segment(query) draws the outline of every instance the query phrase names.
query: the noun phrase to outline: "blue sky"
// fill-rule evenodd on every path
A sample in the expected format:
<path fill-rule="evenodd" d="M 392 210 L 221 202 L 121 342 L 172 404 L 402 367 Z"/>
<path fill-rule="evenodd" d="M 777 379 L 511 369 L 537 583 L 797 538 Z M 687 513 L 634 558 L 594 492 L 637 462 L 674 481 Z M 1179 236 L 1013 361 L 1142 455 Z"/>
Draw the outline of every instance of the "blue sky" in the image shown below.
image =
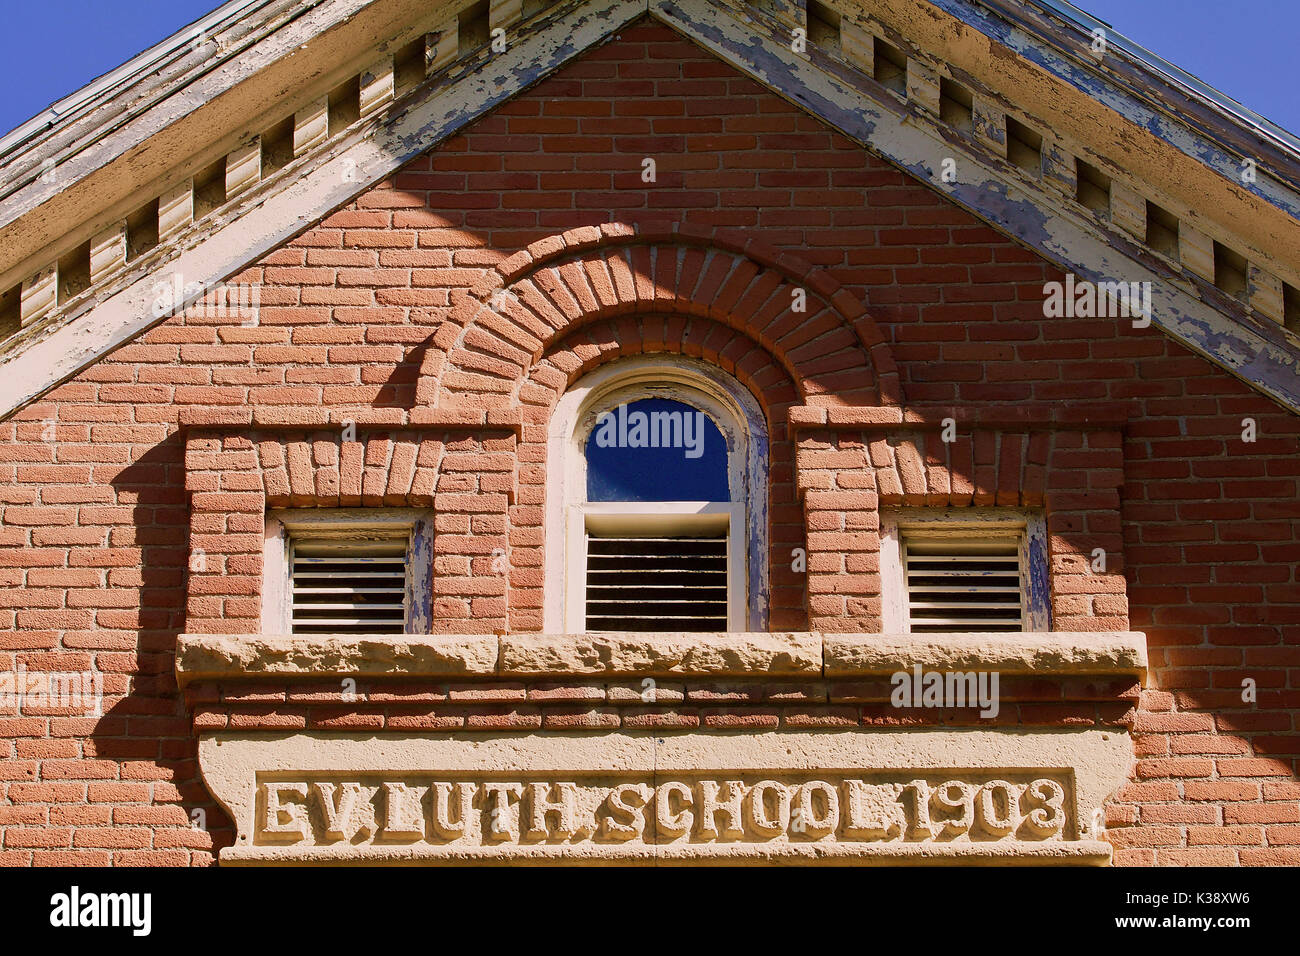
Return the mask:
<path fill-rule="evenodd" d="M 1251 0 L 1245 3 L 1226 3 L 1222 0 L 1078 0 L 1077 5 L 1131 38 L 1289 130 L 1300 133 L 1300 98 L 1293 89 L 1294 39 L 1300 32 L 1300 3 L 1295 0 Z M 0 136 L 51 104 L 219 6 L 215 0 L 0 0 L 5 28 L 4 56 L 0 60 Z M 57 44 L 24 41 L 23 36 L 46 37 L 52 28 L 58 32 Z"/>

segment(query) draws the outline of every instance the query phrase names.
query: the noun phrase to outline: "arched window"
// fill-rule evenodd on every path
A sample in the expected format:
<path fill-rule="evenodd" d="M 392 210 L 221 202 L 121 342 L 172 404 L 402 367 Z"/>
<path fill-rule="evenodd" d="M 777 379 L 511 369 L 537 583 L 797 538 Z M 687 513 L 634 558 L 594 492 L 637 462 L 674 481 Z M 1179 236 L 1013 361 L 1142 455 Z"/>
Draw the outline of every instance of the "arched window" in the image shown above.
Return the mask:
<path fill-rule="evenodd" d="M 545 627 L 554 632 L 628 631 L 726 631 L 765 630 L 767 619 L 767 438 L 765 422 L 753 397 L 738 383 L 703 362 L 664 358 L 627 360 L 600 369 L 568 390 L 552 418 L 548 459 Z"/>

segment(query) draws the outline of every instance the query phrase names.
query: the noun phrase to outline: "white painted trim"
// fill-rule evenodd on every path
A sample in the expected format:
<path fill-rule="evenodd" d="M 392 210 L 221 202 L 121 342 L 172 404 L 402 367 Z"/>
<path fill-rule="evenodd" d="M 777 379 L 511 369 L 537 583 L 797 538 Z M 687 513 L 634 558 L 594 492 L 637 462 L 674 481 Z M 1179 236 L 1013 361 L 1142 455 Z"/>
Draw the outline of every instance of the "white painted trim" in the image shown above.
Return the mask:
<path fill-rule="evenodd" d="M 1049 540 L 1047 536 L 1045 512 L 1039 510 L 1025 511 L 1026 521 L 1025 535 L 1022 544 L 1022 567 L 1027 578 L 1025 592 L 1025 631 L 1049 631 L 1051 627 L 1051 589 Z"/>
<path fill-rule="evenodd" d="M 433 513 L 426 509 L 331 508 L 277 509 L 266 516 L 263 575 L 262 634 L 292 634 L 291 594 L 292 540 L 297 539 L 352 539 L 376 537 L 405 537 L 407 541 L 405 612 L 405 633 L 410 634 L 429 634 L 432 628 Z"/>
<path fill-rule="evenodd" d="M 1041 632 L 1050 630 L 1050 581 L 1045 518 L 1040 511 L 1000 507 L 926 508 L 883 508 L 880 513 L 882 613 L 882 629 L 884 633 L 907 634 L 910 630 L 903 538 L 908 530 L 922 530 L 928 536 L 969 536 L 974 532 L 983 532 L 990 536 L 1014 536 L 1018 539 L 1021 577 L 1022 631 Z"/>
<path fill-rule="evenodd" d="M 279 519 L 269 514 L 265 520 L 265 529 L 263 559 L 261 634 L 288 634 L 291 630 L 291 616 L 289 578 L 291 563 L 289 559 L 287 531 Z"/>
<path fill-rule="evenodd" d="M 883 633 L 908 633 L 908 614 L 906 584 L 902 560 L 902 546 L 896 520 L 893 514 L 882 510 L 879 517 L 881 547 L 879 555 L 882 601 L 882 614 L 881 627 Z"/>
<path fill-rule="evenodd" d="M 212 230 L 183 249 L 165 248 L 147 272 L 124 280 L 129 283 L 99 301 L 86 303 L 83 311 L 37 340 L 24 343 L 19 352 L 0 356 L 0 420 L 163 320 L 152 313 L 159 283 L 171 287 L 178 275 L 182 286 L 197 289 L 176 305 L 176 312 L 200 299 L 201 291 L 229 278 L 283 245 L 327 214 L 374 186 L 403 165 L 573 59 L 647 11 L 647 0 L 595 0 L 573 5 L 541 29 L 513 36 L 506 50 L 470 64 L 468 70 L 447 85 L 417 98 L 391 120 L 364 122 L 303 164 L 292 163 L 267 182 L 266 188 L 250 189 Z"/>
<path fill-rule="evenodd" d="M 768 560 L 768 442 L 766 421 L 754 397 L 737 381 L 717 367 L 701 361 L 673 355 L 635 357 L 609 364 L 586 376 L 567 391 L 553 410 L 548 432 L 545 532 L 544 629 L 556 633 L 584 631 L 585 532 L 587 514 L 613 513 L 629 515 L 729 513 L 729 630 L 765 631 L 770 591 Z M 586 503 L 585 442 L 600 410 L 646 397 L 667 397 L 689 402 L 708 414 L 728 441 L 728 477 L 733 501 L 721 503 Z"/>
<path fill-rule="evenodd" d="M 1088 210 L 1062 198 L 1059 190 L 1007 163 L 999 163 L 970 150 L 954 153 L 954 143 L 944 124 L 918 110 L 901 111 L 880 103 L 857 84 L 856 71 L 821 58 L 793 53 L 788 43 L 775 42 L 754 20 L 746 24 L 731 10 L 707 0 L 649 0 L 651 15 L 768 88 L 781 93 L 847 137 L 883 157 L 924 184 L 929 185 L 977 217 L 1076 276 L 1091 282 L 1146 281 L 1151 283 L 1151 324 L 1293 412 L 1300 412 L 1300 380 L 1296 350 L 1284 339 L 1256 329 L 1252 322 L 1221 313 L 1183 279 L 1163 273 L 1116 245 Z M 960 168 L 969 171 L 950 184 L 937 174 L 942 158 L 960 154 Z M 1125 327 L 1131 320 L 1116 319 Z"/>

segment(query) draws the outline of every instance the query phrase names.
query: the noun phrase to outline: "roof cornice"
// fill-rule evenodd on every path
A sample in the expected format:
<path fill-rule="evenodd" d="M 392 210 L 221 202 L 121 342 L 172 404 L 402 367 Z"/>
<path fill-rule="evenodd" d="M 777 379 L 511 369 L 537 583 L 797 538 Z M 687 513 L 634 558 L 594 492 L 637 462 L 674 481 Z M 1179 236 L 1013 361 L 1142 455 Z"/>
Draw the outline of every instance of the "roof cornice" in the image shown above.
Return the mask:
<path fill-rule="evenodd" d="M 496 54 L 484 47 L 431 71 L 425 82 L 376 114 L 320 141 L 201 221 L 178 230 L 173 237 L 0 348 L 0 415 L 7 415 L 160 320 L 150 307 L 157 284 L 182 281 L 209 288 L 231 277 L 438 143 L 647 13 L 953 199 L 976 215 L 1085 280 L 1153 283 L 1154 324 L 1293 410 L 1300 411 L 1297 340 L 1283 328 L 1283 281 L 1300 286 L 1300 266 L 1294 257 L 1300 222 L 1284 208 L 1226 178 L 1222 149 L 1207 149 L 1188 131 L 1174 137 L 1154 135 L 1119 87 L 1096 89 L 1047 45 L 966 0 L 877 0 L 867 15 L 850 0 L 834 0 L 842 30 L 831 45 L 792 52 L 789 8 L 766 13 L 737 0 L 568 0 L 508 24 L 509 48 Z M 278 104 L 306 102 L 369 56 L 393 49 L 465 3 L 429 7 L 414 0 L 327 0 L 317 12 L 363 7 L 380 21 L 355 15 L 319 28 L 337 44 L 356 27 L 371 41 L 340 69 L 315 64 L 312 87 L 281 90 Z M 948 76 L 974 92 L 981 120 L 1007 113 L 1045 130 L 1041 169 L 1026 170 L 1007 160 L 1006 141 L 989 128 L 956 130 L 940 115 L 940 76 Z M 1147 196 L 1186 221 L 1187 249 L 1164 256 L 1144 244 L 1145 204 L 1138 222 L 1116 201 Z M 908 57 L 908 88 L 896 93 L 876 82 L 859 46 L 872 34 L 898 45 Z M 1240 301 L 1214 286 L 1212 242 L 1232 242 L 1250 262 L 1251 287 Z M 1111 209 L 1097 212 L 1074 201 L 1075 155 L 1117 176 Z M 1072 132 L 1071 123 L 1092 122 L 1107 117 L 1128 152 L 1108 152 Z M 1160 188 L 1124 179 L 1128 165 L 1194 170 Z M 1181 202 L 1187 188 L 1218 201 L 1213 218 Z M 964 175 L 946 184 L 937 172 L 946 157 L 958 157 Z M 103 167 L 135 173 L 140 159 L 106 157 Z M 1224 228 L 1254 209 L 1253 230 Z M 1262 189 L 1290 190 L 1280 179 L 1261 174 Z M 973 22 L 948 15 L 952 8 Z"/>
<path fill-rule="evenodd" d="M 222 156 L 324 88 L 357 71 L 356 65 L 444 11 L 467 5 L 470 0 L 447 0 L 433 8 L 424 0 L 271 0 L 211 33 L 203 44 L 175 48 L 162 65 L 108 91 L 56 126 L 0 161 L 0 292 L 89 239 L 109 223 L 130 214 L 149 194 L 157 196 Z"/>

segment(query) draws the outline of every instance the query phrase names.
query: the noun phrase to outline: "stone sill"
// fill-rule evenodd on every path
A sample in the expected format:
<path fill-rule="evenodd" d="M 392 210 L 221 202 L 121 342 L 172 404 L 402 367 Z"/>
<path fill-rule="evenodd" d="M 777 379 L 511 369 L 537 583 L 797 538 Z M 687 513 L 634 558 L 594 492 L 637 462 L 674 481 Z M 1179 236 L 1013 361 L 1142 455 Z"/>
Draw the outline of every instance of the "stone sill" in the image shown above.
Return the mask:
<path fill-rule="evenodd" d="M 561 865 L 585 862 L 610 864 L 653 863 L 660 865 L 733 865 L 739 862 L 843 865 L 932 865 L 940 863 L 975 865 L 1107 865 L 1113 852 L 1109 842 L 1090 840 L 1034 842 L 1018 841 L 906 844 L 902 845 L 874 844 L 851 845 L 822 843 L 773 845 L 733 843 L 720 852 L 716 846 L 687 844 L 639 845 L 632 847 L 546 845 L 517 845 L 459 847 L 411 846 L 280 847 L 270 846 L 233 846 L 220 851 L 221 865 L 371 865 L 382 864 L 417 865 Z"/>
<path fill-rule="evenodd" d="M 316 678 L 340 676 L 443 678 L 744 677 L 842 678 L 910 671 L 916 664 L 928 671 L 996 671 L 1002 674 L 1069 675 L 1133 675 L 1143 680 L 1147 669 L 1146 638 L 1141 632 L 1057 632 L 913 634 L 826 634 L 815 632 L 740 633 L 618 633 L 585 635 L 407 635 L 379 638 L 344 635 L 179 635 L 175 668 L 180 686 L 196 681 L 268 678 Z"/>

